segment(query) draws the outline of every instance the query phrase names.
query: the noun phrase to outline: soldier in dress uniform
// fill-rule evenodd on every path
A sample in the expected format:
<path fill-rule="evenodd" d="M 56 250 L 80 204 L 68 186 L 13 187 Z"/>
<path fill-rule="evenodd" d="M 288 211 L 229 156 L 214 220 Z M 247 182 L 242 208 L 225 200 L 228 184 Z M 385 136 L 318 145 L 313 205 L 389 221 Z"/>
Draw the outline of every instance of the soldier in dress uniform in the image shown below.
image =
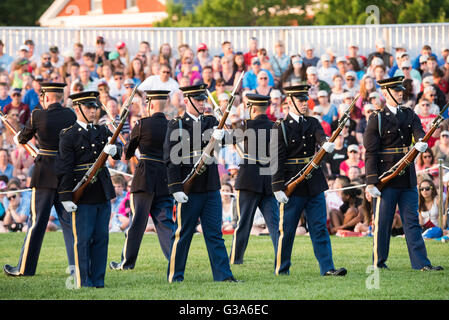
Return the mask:
<path fill-rule="evenodd" d="M 167 129 L 168 120 L 163 112 L 170 91 L 162 90 L 147 90 L 146 93 L 149 117 L 144 118 L 135 125 L 131 133 L 130 140 L 125 147 L 126 159 L 130 159 L 138 147 L 141 154 L 131 185 L 130 203 L 132 215 L 132 222 L 125 234 L 126 238 L 122 254 L 121 262 L 111 262 L 109 265 L 111 269 L 134 269 L 138 253 L 148 220 L 149 213 L 151 213 L 163 253 L 168 261 L 171 242 L 171 237 L 175 227 L 173 219 L 173 208 L 174 204 L 173 197 L 168 193 L 167 171 L 163 156 L 163 146 Z"/>
<path fill-rule="evenodd" d="M 168 185 L 169 191 L 174 197 L 177 203 L 176 218 L 176 230 L 172 236 L 172 243 L 167 273 L 169 283 L 183 281 L 186 262 L 190 245 L 198 220 L 200 220 L 210 260 L 214 281 L 236 281 L 231 271 L 227 252 L 222 234 L 222 206 L 220 194 L 220 183 L 217 165 L 215 161 L 209 161 L 210 164 L 203 166 L 204 170 L 201 175 L 197 176 L 188 195 L 183 192 L 183 182 L 202 153 L 202 149 L 207 145 L 211 131 L 215 140 L 220 141 L 224 138 L 224 131 L 216 129 L 218 122 L 215 117 L 209 115 L 203 116 L 205 99 L 207 101 L 206 85 L 202 84 L 195 86 L 181 87 L 186 105 L 186 111 L 182 117 L 177 117 L 169 122 L 164 147 L 164 156 L 168 166 Z"/>
<path fill-rule="evenodd" d="M 57 192 L 58 182 L 57 176 L 54 170 L 55 161 L 58 154 L 59 144 L 59 134 L 61 130 L 71 125 L 77 120 L 73 111 L 61 105 L 65 83 L 41 83 L 41 99 L 44 109 L 34 109 L 26 125 L 13 139 L 19 143 L 25 144 L 36 135 L 39 147 L 39 152 L 36 158 L 30 185 L 32 189 L 31 206 L 31 216 L 28 223 L 28 230 L 21 251 L 18 265 L 14 267 L 6 264 L 3 269 L 5 273 L 12 276 L 31 276 L 35 274 L 41 247 L 52 207 L 54 206 L 60 220 L 67 251 L 69 266 L 74 266 L 73 247 L 73 239 L 71 231 L 70 216 L 64 209 L 59 201 Z"/>
<path fill-rule="evenodd" d="M 99 93 L 95 91 L 88 91 L 70 95 L 77 118 L 75 125 L 61 131 L 59 148 L 60 152 L 56 167 L 60 178 L 60 182 L 58 190 L 59 196 L 65 209 L 71 213 L 74 239 L 75 273 L 76 288 L 83 287 L 104 287 L 104 279 L 107 261 L 109 231 L 108 228 L 111 210 L 110 200 L 116 196 L 109 172 L 105 167 L 100 169 L 93 183 L 89 183 L 76 205 L 73 201 L 73 190 L 78 183 L 103 151 L 117 160 L 121 157 L 121 143 L 109 144 L 108 138 L 113 134 L 103 125 L 93 125 L 98 107 L 95 100 Z"/>
<path fill-rule="evenodd" d="M 242 264 L 244 255 L 248 242 L 256 210 L 259 208 L 267 225 L 273 244 L 275 252 L 277 247 L 277 234 L 279 226 L 279 206 L 273 194 L 271 183 L 271 176 L 269 172 L 269 157 L 270 131 L 273 126 L 273 122 L 269 120 L 266 114 L 266 110 L 270 103 L 270 97 L 256 94 L 247 94 L 247 104 L 250 111 L 250 120 L 245 120 L 243 128 L 245 133 L 243 162 L 240 164 L 235 186 L 237 193 L 236 199 L 238 219 L 237 226 L 234 232 L 233 240 L 230 255 L 230 264 Z M 266 148 L 261 148 L 262 143 Z M 256 139 L 251 141 L 252 137 Z"/>
<path fill-rule="evenodd" d="M 402 221 L 412 267 L 414 269 L 426 271 L 431 270 L 441 270 L 441 266 L 432 266 L 428 258 L 419 223 L 418 214 L 418 197 L 416 172 L 413 164 L 408 166 L 403 173 L 390 180 L 380 193 L 376 186 L 381 175 L 395 165 L 410 149 L 413 137 L 416 142 L 414 146 L 420 153 L 427 150 L 427 143 L 420 141 L 425 135 L 419 118 L 412 109 L 402 106 L 402 100 L 404 87 L 402 83 L 403 75 L 378 81 L 386 101 L 386 106 L 370 116 L 364 136 L 363 142 L 366 149 L 366 168 L 367 190 L 374 198 L 373 206 L 375 210 L 374 215 L 374 235 L 373 264 L 375 268 L 388 268 L 385 263 L 388 256 L 392 224 L 396 209 L 398 205 Z"/>
<path fill-rule="evenodd" d="M 300 85 L 291 87 L 283 88 L 287 95 L 290 111 L 284 120 L 279 120 L 272 127 L 277 130 L 277 141 L 271 141 L 272 148 L 270 155 L 277 153 L 277 160 L 272 156 L 272 165 L 275 172 L 272 176 L 272 187 L 276 198 L 280 203 L 280 216 L 278 238 L 278 246 L 275 261 L 275 275 L 288 274 L 291 263 L 291 256 L 296 229 L 301 215 L 304 210 L 315 255 L 318 261 L 321 276 L 343 276 L 348 272 L 343 268 L 335 270 L 333 262 L 330 238 L 326 225 L 326 208 L 324 192 L 328 187 L 323 171 L 320 167 L 312 171 L 311 175 L 295 188 L 289 199 L 284 192 L 285 184 L 310 162 L 316 151 L 317 145 L 321 145 L 328 154 L 334 150 L 334 144 L 327 141 L 324 131 L 317 119 L 306 115 L 309 85 Z"/>

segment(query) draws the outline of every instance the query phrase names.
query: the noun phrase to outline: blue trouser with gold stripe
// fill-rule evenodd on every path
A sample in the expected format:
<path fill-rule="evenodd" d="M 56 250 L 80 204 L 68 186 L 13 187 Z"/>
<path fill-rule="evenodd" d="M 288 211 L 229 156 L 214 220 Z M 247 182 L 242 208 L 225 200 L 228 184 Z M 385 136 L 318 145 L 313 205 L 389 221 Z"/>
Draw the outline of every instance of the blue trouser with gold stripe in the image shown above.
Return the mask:
<path fill-rule="evenodd" d="M 424 241 L 421 232 L 421 228 L 419 224 L 418 203 L 418 192 L 416 187 L 406 188 L 395 188 L 387 187 L 382 190 L 380 198 L 373 198 L 374 218 L 373 260 L 374 267 L 380 267 L 384 265 L 388 257 L 391 233 L 392 225 L 397 206 L 398 206 L 402 222 L 412 268 L 415 269 L 420 269 L 431 264 L 427 257 L 427 253 Z"/>
<path fill-rule="evenodd" d="M 18 265 L 19 272 L 23 275 L 31 276 L 35 274 L 43 240 L 49 220 L 50 213 L 53 205 L 55 207 L 61 226 L 66 247 L 66 251 L 69 265 L 74 265 L 73 246 L 73 237 L 71 227 L 71 223 L 70 214 L 65 211 L 62 205 L 58 200 L 57 189 L 41 188 L 32 188 L 30 215 L 28 222 L 28 230 L 22 247 Z"/>
<path fill-rule="evenodd" d="M 278 247 L 275 262 L 275 274 L 289 274 L 289 270 L 291 263 L 291 255 L 297 227 L 303 210 L 305 210 L 305 214 L 312 243 L 315 256 L 318 261 L 321 275 L 334 268 L 330 238 L 326 225 L 327 214 L 324 194 L 323 192 L 315 196 L 307 197 L 291 196 L 286 204 L 280 203 L 280 216 L 278 238 Z"/>
<path fill-rule="evenodd" d="M 222 234 L 222 204 L 219 190 L 201 193 L 191 193 L 188 195 L 189 199 L 186 203 L 177 203 L 176 222 L 176 230 L 172 236 L 172 244 L 167 273 L 168 282 L 184 281 L 184 272 L 190 245 L 199 218 L 200 219 L 211 266 L 214 281 L 222 281 L 232 276 L 229 263 L 227 252 Z"/>
<path fill-rule="evenodd" d="M 277 242 L 277 233 L 279 229 L 279 207 L 278 203 L 273 195 L 262 195 L 264 194 L 243 190 L 238 190 L 236 199 L 237 203 L 237 207 L 238 219 L 237 226 L 234 232 L 230 255 L 230 264 L 242 264 L 245 251 L 246 250 L 256 210 L 259 207 L 266 223 L 271 237 L 275 252 L 276 254 Z"/>
<path fill-rule="evenodd" d="M 109 222 L 111 211 L 110 201 L 97 204 L 79 204 L 76 212 L 72 212 L 72 224 L 74 239 L 75 276 L 77 287 L 103 287 L 107 261 L 109 233 Z"/>
<path fill-rule="evenodd" d="M 149 214 L 151 214 L 156 230 L 161 248 L 164 255 L 168 261 L 170 251 L 171 241 L 171 237 L 175 229 L 175 225 L 173 219 L 173 206 L 174 204 L 172 196 L 168 195 L 155 197 L 154 193 L 150 194 L 146 192 L 138 192 L 130 194 L 130 204 L 132 216 L 131 224 L 125 234 L 126 238 L 122 254 L 122 268 L 134 268 L 143 236 L 148 222 Z"/>

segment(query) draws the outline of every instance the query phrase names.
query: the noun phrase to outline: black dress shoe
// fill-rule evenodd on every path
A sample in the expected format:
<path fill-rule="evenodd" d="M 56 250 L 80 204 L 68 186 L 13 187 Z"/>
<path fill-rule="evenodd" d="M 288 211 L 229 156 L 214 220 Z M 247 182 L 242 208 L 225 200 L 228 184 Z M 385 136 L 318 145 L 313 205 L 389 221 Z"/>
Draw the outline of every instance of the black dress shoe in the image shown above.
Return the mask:
<path fill-rule="evenodd" d="M 424 266 L 422 269 L 421 267 L 421 271 L 439 271 L 444 270 L 444 268 L 440 266 L 434 266 L 430 265 L 428 266 Z"/>
<path fill-rule="evenodd" d="M 4 265 L 3 269 L 5 273 L 9 276 L 22 276 L 19 271 L 18 267 L 13 267 L 13 266 L 6 264 L 8 265 Z"/>
<path fill-rule="evenodd" d="M 123 267 L 123 266 L 122 262 L 113 262 L 113 261 L 109 263 L 109 265 L 110 269 L 115 270 L 128 270 L 132 268 L 127 267 Z"/>
<path fill-rule="evenodd" d="M 324 276 L 345 276 L 347 274 L 347 270 L 345 268 L 341 268 L 337 270 L 333 269 L 330 270 L 325 273 Z"/>
<path fill-rule="evenodd" d="M 243 282 L 240 280 L 235 279 L 232 275 L 231 277 L 229 277 L 223 280 L 223 282 Z"/>
<path fill-rule="evenodd" d="M 383 263 L 379 265 L 378 264 L 377 268 L 382 269 L 390 270 L 388 266 L 384 263 Z"/>

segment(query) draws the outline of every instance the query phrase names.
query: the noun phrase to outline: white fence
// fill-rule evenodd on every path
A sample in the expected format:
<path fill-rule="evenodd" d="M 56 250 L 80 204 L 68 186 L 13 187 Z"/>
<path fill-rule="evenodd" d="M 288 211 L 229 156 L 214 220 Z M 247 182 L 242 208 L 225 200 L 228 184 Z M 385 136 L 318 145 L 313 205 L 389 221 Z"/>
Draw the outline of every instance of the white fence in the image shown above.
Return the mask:
<path fill-rule="evenodd" d="M 319 57 L 329 46 L 338 55 L 342 55 L 347 52 L 348 45 L 353 42 L 359 45 L 359 52 L 366 55 L 375 50 L 375 41 L 380 38 L 384 39 L 388 51 L 393 51 L 393 47 L 400 43 L 405 44 L 412 56 L 417 55 L 424 44 L 429 44 L 435 53 L 441 54 L 441 49 L 449 47 L 449 23 L 431 24 L 364 25 L 285 27 L 228 27 L 206 28 L 81 28 L 77 29 L 59 28 L 25 27 L 0 27 L 0 38 L 5 44 L 5 52 L 14 57 L 19 47 L 26 39 L 32 39 L 36 44 L 36 51 L 38 55 L 48 50 L 51 45 L 57 45 L 61 52 L 72 49 L 75 42 L 83 43 L 87 52 L 94 49 L 96 36 L 102 35 L 107 42 L 107 49 L 113 49 L 114 44 L 118 41 L 124 41 L 127 45 L 132 56 L 137 53 L 139 41 L 148 41 L 151 45 L 153 51 L 158 52 L 160 45 L 166 42 L 170 44 L 175 53 L 178 45 L 186 43 L 195 48 L 201 42 L 206 43 L 210 49 L 211 54 L 221 53 L 221 43 L 230 40 L 235 51 L 248 51 L 248 39 L 253 36 L 258 38 L 260 48 L 266 48 L 269 53 L 273 53 L 276 40 L 283 40 L 288 54 L 302 52 L 306 43 L 311 43 L 315 48 L 315 52 Z"/>

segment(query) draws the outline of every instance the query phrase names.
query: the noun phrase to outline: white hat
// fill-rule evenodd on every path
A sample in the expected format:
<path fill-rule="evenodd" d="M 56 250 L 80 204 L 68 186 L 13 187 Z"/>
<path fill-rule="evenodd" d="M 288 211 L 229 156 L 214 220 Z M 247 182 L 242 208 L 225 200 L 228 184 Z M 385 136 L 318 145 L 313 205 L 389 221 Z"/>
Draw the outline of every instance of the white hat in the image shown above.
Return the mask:
<path fill-rule="evenodd" d="M 225 100 L 229 100 L 229 95 L 225 92 L 221 93 L 218 97 L 218 100 L 221 101 Z"/>
<path fill-rule="evenodd" d="M 427 62 L 428 58 L 428 56 L 426 55 L 421 55 L 419 59 L 419 63 Z"/>
<path fill-rule="evenodd" d="M 349 145 L 347 150 L 349 151 L 347 152 L 356 151 L 357 151 L 358 153 L 359 149 L 358 145 L 354 144 L 350 145 Z"/>
<path fill-rule="evenodd" d="M 398 43 L 394 48 L 395 50 L 402 49 L 406 49 L 406 46 L 402 43 Z"/>
<path fill-rule="evenodd" d="M 369 99 L 374 98 L 380 98 L 380 96 L 378 92 L 376 91 L 374 91 L 369 94 Z"/>
<path fill-rule="evenodd" d="M 318 90 L 317 97 L 326 97 L 328 96 L 328 92 L 324 90 L 320 90 L 319 92 Z"/>
<path fill-rule="evenodd" d="M 412 66 L 409 60 L 406 60 L 402 63 L 401 68 L 405 67 L 409 68 L 407 67 L 412 67 Z"/>
<path fill-rule="evenodd" d="M 28 52 L 29 51 L 29 47 L 26 45 L 22 45 L 19 47 L 19 51 L 23 50 Z"/>
<path fill-rule="evenodd" d="M 385 48 L 385 46 L 386 46 L 384 41 L 382 39 L 378 39 L 376 42 L 376 46 L 380 48 Z"/>
<path fill-rule="evenodd" d="M 270 93 L 270 97 L 273 98 L 280 98 L 282 95 L 280 90 L 276 89 L 272 90 Z"/>
<path fill-rule="evenodd" d="M 341 103 L 338 108 L 338 111 L 341 112 L 346 112 L 346 111 L 349 107 L 349 105 L 345 103 Z M 349 123 L 349 118 L 348 121 L 347 123 Z"/>
<path fill-rule="evenodd" d="M 350 91 L 346 91 L 345 93 L 344 91 L 343 99 L 352 98 L 354 97 L 354 93 Z"/>
<path fill-rule="evenodd" d="M 425 93 L 430 92 L 434 92 L 435 90 L 435 88 L 430 84 L 424 88 L 423 91 Z"/>
<path fill-rule="evenodd" d="M 347 62 L 347 61 L 346 57 L 342 56 L 341 56 L 337 58 L 336 61 L 337 64 L 341 62 Z"/>
<path fill-rule="evenodd" d="M 440 137 L 444 135 L 445 135 L 449 136 L 449 131 L 445 130 L 443 130 L 442 132 L 441 130 Z"/>
<path fill-rule="evenodd" d="M 330 61 L 330 56 L 328 54 L 325 54 L 321 55 L 321 61 Z"/>
<path fill-rule="evenodd" d="M 312 74 L 317 74 L 318 72 L 317 73 L 317 68 L 313 66 L 309 66 L 306 71 L 307 75 Z"/>
<path fill-rule="evenodd" d="M 432 84 L 434 83 L 433 78 L 433 76 L 426 76 L 423 80 L 422 82 L 425 83 Z"/>
<path fill-rule="evenodd" d="M 409 53 L 406 51 L 404 51 L 400 53 L 399 56 L 401 58 L 405 56 L 409 56 Z"/>
<path fill-rule="evenodd" d="M 364 105 L 364 109 L 365 111 L 368 110 L 376 110 L 376 108 L 373 104 L 369 103 Z"/>
<path fill-rule="evenodd" d="M 443 182 L 446 183 L 449 181 L 449 172 L 445 173 L 447 174 L 444 174 L 443 178 Z"/>
<path fill-rule="evenodd" d="M 354 42 L 350 42 L 348 46 L 349 48 L 352 47 L 358 47 L 356 48 L 360 47 Z"/>
<path fill-rule="evenodd" d="M 313 112 L 316 113 L 322 114 L 323 112 L 323 108 L 320 106 L 318 105 L 313 108 Z"/>
<path fill-rule="evenodd" d="M 345 74 L 345 78 L 349 77 L 353 77 L 353 78 L 357 79 L 357 75 L 354 71 L 350 70 L 352 71 L 347 71 Z"/>
<path fill-rule="evenodd" d="M 371 65 L 375 66 L 384 65 L 384 61 L 380 58 L 378 57 L 374 57 L 371 62 Z"/>

